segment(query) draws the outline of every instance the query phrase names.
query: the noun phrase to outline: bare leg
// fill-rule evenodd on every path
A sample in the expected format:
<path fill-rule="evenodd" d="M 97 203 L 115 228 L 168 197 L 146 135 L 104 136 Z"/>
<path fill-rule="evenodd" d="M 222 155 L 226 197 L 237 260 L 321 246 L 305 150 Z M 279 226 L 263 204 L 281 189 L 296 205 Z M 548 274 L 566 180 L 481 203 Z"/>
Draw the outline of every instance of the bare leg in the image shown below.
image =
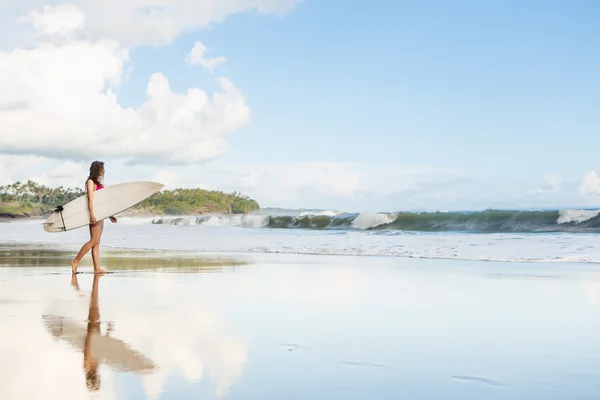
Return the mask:
<path fill-rule="evenodd" d="M 78 264 L 83 257 L 93 246 L 92 239 L 84 244 L 75 258 L 71 261 L 72 271 L 73 275 L 77 273 Z"/>
<path fill-rule="evenodd" d="M 103 232 L 104 221 L 103 220 L 96 223 L 91 229 L 92 236 L 97 238 L 97 242 L 92 248 L 92 255 L 94 271 L 95 274 L 103 274 L 108 272 L 100 268 L 100 239 Z"/>
<path fill-rule="evenodd" d="M 94 271 L 98 271 L 102 269 L 100 268 L 99 263 L 99 244 L 92 247 L 92 251 L 91 251 L 93 263 Z"/>
<path fill-rule="evenodd" d="M 90 240 L 83 245 L 75 258 L 71 261 L 72 269 L 72 273 L 75 274 L 77 273 L 78 264 L 85 255 L 94 245 L 94 239 L 92 230 L 92 226 L 90 223 L 89 227 L 90 233 Z"/>
<path fill-rule="evenodd" d="M 77 268 L 79 263 L 83 257 L 88 251 L 96 246 L 99 246 L 100 238 L 102 234 L 104 222 L 105 221 L 101 220 L 90 226 L 90 240 L 84 244 L 75 258 L 71 261 L 72 269 L 73 274 L 77 273 Z M 99 255 L 99 247 L 95 256 L 92 252 L 92 256 L 94 259 L 94 272 L 106 272 L 101 269 L 97 266 Z"/>
<path fill-rule="evenodd" d="M 99 259 L 100 258 L 99 251 L 99 245 L 97 245 L 92 248 L 92 253 L 94 269 L 94 273 L 99 274 L 103 274 L 109 272 L 100 268 Z"/>

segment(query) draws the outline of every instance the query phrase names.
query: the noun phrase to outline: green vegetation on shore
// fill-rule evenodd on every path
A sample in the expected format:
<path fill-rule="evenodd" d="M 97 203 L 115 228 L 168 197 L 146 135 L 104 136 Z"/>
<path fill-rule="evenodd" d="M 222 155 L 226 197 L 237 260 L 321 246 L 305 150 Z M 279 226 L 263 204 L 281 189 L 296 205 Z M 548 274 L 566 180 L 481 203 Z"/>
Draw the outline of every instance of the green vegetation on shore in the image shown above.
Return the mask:
<path fill-rule="evenodd" d="M 61 187 L 53 188 L 38 184 L 30 180 L 24 183 L 18 182 L 10 185 L 0 186 L 0 217 L 11 217 L 16 218 L 20 217 L 37 216 L 50 212 L 56 206 L 67 203 L 86 193 L 81 188 L 73 189 Z"/>
<path fill-rule="evenodd" d="M 179 188 L 170 191 L 166 190 L 155 194 L 134 207 L 133 209 L 151 213 L 162 214 L 197 214 L 209 212 L 234 213 L 246 213 L 257 210 L 260 208 L 256 201 L 236 192 L 230 193 L 226 193 L 219 191 L 210 191 L 202 189 L 183 189 Z"/>
<path fill-rule="evenodd" d="M 238 193 L 226 193 L 219 191 L 210 191 L 202 189 L 176 189 L 162 191 L 157 193 L 130 209 L 140 213 L 159 214 L 197 214 L 209 212 L 234 213 L 247 213 L 259 209 L 259 205 L 256 201 Z M 44 215 L 50 213 L 56 206 L 65 204 L 86 193 L 82 188 L 52 188 L 29 181 L 24 183 L 20 182 L 0 187 L 0 217 L 13 217 L 13 218 Z"/>

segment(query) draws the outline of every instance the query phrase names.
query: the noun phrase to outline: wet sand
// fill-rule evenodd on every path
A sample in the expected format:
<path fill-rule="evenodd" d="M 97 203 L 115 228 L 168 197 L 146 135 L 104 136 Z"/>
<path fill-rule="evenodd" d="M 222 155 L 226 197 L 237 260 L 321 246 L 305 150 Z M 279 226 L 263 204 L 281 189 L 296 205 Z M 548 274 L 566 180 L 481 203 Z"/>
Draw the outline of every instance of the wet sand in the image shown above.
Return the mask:
<path fill-rule="evenodd" d="M 74 252 L 40 246 L 0 246 L 0 398 L 5 399 L 324 399 L 586 399 L 600 398 L 600 267 L 594 264 L 534 264 L 423 260 L 379 257 L 240 254 L 196 254 L 188 252 L 102 251 L 102 266 L 115 273 L 94 277 L 89 257 L 84 258 L 78 275 L 72 278 L 68 261 Z"/>

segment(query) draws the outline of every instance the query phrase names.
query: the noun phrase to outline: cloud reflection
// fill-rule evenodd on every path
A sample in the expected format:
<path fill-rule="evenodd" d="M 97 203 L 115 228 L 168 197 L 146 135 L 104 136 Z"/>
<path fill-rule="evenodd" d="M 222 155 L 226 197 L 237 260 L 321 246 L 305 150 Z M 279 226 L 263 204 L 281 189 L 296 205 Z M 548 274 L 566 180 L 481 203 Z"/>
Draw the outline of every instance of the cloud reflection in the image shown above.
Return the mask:
<path fill-rule="evenodd" d="M 129 348 L 127 344 L 120 340 L 110 336 L 114 325 L 108 324 L 105 334 L 101 332 L 100 308 L 98 298 L 100 275 L 94 275 L 93 285 L 90 298 L 88 318 L 85 326 L 67 317 L 59 315 L 42 315 L 46 329 L 56 338 L 69 344 L 78 351 L 83 353 L 83 365 L 85 372 L 87 388 L 91 391 L 100 391 L 101 380 L 98 368 L 100 364 L 107 365 L 118 371 L 150 372 L 156 367 L 153 362 L 142 354 Z M 77 275 L 72 276 L 72 285 L 78 290 L 78 282 Z"/>
<path fill-rule="evenodd" d="M 184 378 L 194 386 L 210 381 L 214 383 L 215 394 L 220 397 L 225 396 L 240 377 L 247 357 L 246 345 L 244 341 L 224 333 L 224 322 L 193 299 L 194 293 L 190 286 L 175 284 L 169 279 L 138 279 L 94 276 L 89 302 L 81 303 L 81 296 L 87 290 L 79 290 L 79 283 L 74 276 L 72 284 L 76 290 L 59 284 L 65 280 L 64 275 L 49 279 L 32 279 L 24 275 L 8 282 L 0 281 L 0 288 L 7 303 L 0 304 L 0 321 L 3 327 L 0 336 L 0 399 L 40 398 L 82 399 L 90 397 L 101 399 L 121 399 L 132 386 L 127 381 L 138 380 L 142 386 L 146 398 L 156 399 L 169 393 L 168 381 L 173 378 Z M 156 285 L 175 288 L 175 295 L 166 295 L 170 289 L 154 296 L 147 294 L 154 292 Z M 84 285 L 90 281 L 80 275 L 79 279 Z"/>

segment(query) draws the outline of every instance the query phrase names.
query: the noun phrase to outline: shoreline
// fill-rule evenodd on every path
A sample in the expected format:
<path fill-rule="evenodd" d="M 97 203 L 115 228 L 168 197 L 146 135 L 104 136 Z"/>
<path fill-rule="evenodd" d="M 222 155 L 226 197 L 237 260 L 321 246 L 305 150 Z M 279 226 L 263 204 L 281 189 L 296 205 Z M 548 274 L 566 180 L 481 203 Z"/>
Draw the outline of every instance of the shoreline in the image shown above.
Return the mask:
<path fill-rule="evenodd" d="M 426 264 L 430 263 L 439 264 L 448 263 L 487 266 L 513 267 L 519 265 L 529 268 L 578 268 L 587 267 L 600 272 L 600 261 L 531 260 L 507 260 L 476 258 L 457 258 L 437 256 L 401 256 L 389 254 L 332 253 L 306 253 L 290 251 L 214 250 L 209 251 L 186 249 L 166 249 L 137 247 L 133 248 L 119 246 L 103 245 L 103 258 L 117 258 L 121 259 L 136 258 L 153 259 L 158 260 L 167 258 L 172 259 L 236 258 L 249 259 L 259 259 L 263 261 L 271 259 L 288 259 L 303 260 L 299 263 L 312 263 L 311 259 L 336 260 L 344 259 L 351 260 L 369 260 L 377 262 L 392 262 L 396 259 L 399 264 L 414 262 Z M 0 261 L 5 251 L 40 251 L 58 254 L 74 254 L 80 249 L 80 244 L 69 243 L 58 246 L 52 243 L 14 242 L 0 243 Z M 84 265 L 84 259 L 91 263 L 89 252 L 84 258 L 81 265 Z"/>

